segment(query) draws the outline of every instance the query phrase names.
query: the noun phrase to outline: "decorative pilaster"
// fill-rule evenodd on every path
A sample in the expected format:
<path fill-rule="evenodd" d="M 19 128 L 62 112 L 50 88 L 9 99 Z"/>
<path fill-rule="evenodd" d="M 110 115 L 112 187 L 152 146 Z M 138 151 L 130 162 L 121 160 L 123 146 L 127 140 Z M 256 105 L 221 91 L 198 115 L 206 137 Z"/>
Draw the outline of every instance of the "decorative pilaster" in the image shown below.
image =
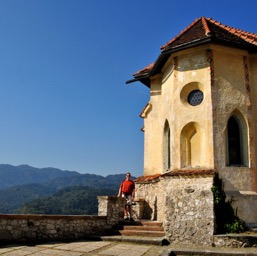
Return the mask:
<path fill-rule="evenodd" d="M 245 82 L 245 86 L 247 98 L 247 119 L 249 130 L 249 147 L 248 145 L 250 157 L 249 159 L 250 163 L 249 164 L 252 169 L 255 170 L 255 182 L 257 174 L 255 168 L 256 167 L 255 164 L 255 141 L 254 137 L 255 137 L 253 125 L 253 115 L 252 111 L 251 90 L 249 74 L 248 61 L 248 60 L 247 56 L 243 56 L 243 63 Z M 257 184 L 255 184 L 255 191 L 257 188 Z"/>
<path fill-rule="evenodd" d="M 177 77 L 178 65 L 178 57 L 174 57 L 174 77 L 176 78 Z"/>
<path fill-rule="evenodd" d="M 214 136 L 218 134 L 217 124 L 216 119 L 217 121 L 216 114 L 216 110 L 218 102 L 217 92 L 216 91 L 215 84 L 215 80 L 214 63 L 213 50 L 211 49 L 207 49 L 206 52 L 206 56 L 207 62 L 209 65 L 209 71 L 210 83 L 211 89 L 210 87 L 211 93 L 211 100 L 212 110 L 213 130 L 213 142 L 214 150 L 218 148 L 217 144 L 217 140 Z M 216 154 L 214 154 L 214 160 L 213 158 L 214 163 L 214 167 L 216 170 L 220 163 Z"/>
<path fill-rule="evenodd" d="M 209 64 L 210 70 L 211 86 L 214 86 L 214 67 L 213 54 L 213 50 L 211 49 L 207 49 L 206 52 L 207 61 Z"/>

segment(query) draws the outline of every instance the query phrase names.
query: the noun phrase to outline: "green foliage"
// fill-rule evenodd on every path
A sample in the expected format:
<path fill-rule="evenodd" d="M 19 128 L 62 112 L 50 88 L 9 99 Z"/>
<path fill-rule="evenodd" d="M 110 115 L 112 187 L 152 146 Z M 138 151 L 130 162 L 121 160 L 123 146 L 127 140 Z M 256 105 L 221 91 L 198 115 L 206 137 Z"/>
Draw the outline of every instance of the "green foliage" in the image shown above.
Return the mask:
<path fill-rule="evenodd" d="M 81 186 L 71 187 L 65 188 L 48 197 L 42 197 L 38 199 L 32 201 L 24 205 L 19 211 L 20 214 L 44 214 L 77 215 L 97 215 L 98 209 L 98 205 L 97 196 L 106 195 L 115 195 L 117 192 L 117 190 L 103 189 L 96 189 L 91 187 Z"/>
<path fill-rule="evenodd" d="M 225 224 L 225 227 L 226 233 L 241 233 L 247 230 L 246 225 L 245 227 L 245 222 L 241 220 L 240 219 L 235 217 L 235 220 L 234 218 L 233 222 Z"/>
<path fill-rule="evenodd" d="M 17 213 L 17 209 L 21 207 L 21 205 L 22 205 L 27 202 L 38 198 L 42 196 L 45 196 L 53 194 L 56 190 L 52 189 L 41 184 L 30 184 L 28 185 L 23 185 L 15 186 L 8 188 L 4 190 L 0 190 L 0 213 L 4 214 Z"/>
<path fill-rule="evenodd" d="M 212 192 L 214 197 L 214 206 L 216 221 L 216 233 L 240 233 L 246 231 L 247 229 L 245 224 L 244 221 L 240 220 L 236 214 L 232 206 L 232 200 L 228 201 L 226 201 L 226 196 L 223 187 L 222 180 L 220 180 L 217 174 L 214 179 L 214 183 L 211 189 Z"/>
<path fill-rule="evenodd" d="M 221 191 L 219 186 L 215 185 L 213 185 L 211 189 L 212 192 L 214 196 L 214 200 L 215 204 L 219 204 L 223 199 L 223 195 L 222 191 Z"/>

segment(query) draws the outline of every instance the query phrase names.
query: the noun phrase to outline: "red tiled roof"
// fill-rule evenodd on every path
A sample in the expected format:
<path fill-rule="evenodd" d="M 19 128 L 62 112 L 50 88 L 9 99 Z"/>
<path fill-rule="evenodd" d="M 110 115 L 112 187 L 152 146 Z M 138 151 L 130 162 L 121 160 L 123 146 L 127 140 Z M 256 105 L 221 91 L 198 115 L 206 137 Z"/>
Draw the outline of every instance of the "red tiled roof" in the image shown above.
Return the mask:
<path fill-rule="evenodd" d="M 160 48 L 163 50 L 167 50 L 168 48 L 177 46 L 197 40 L 203 39 L 209 37 L 211 37 L 225 41 L 238 44 L 239 45 L 254 44 L 252 45 L 257 46 L 257 34 L 251 33 L 238 29 L 227 26 L 211 18 L 202 17 L 197 19 L 177 36 Z"/>
<path fill-rule="evenodd" d="M 142 176 L 139 177 L 134 180 L 134 182 L 140 182 L 138 183 L 143 182 L 147 182 L 151 181 L 158 180 L 158 178 L 162 175 L 160 174 L 155 174 L 157 175 Z"/>
<path fill-rule="evenodd" d="M 151 64 L 144 68 L 136 72 L 135 74 L 140 73 L 142 74 L 143 73 L 147 72 L 152 69 L 152 68 L 154 64 L 155 63 L 151 63 Z"/>
<path fill-rule="evenodd" d="M 194 45 L 212 42 L 250 50 L 257 52 L 257 34 L 247 32 L 242 30 L 227 26 L 211 18 L 202 17 L 197 19 L 186 28 L 178 35 L 172 39 L 167 43 L 161 47 L 161 53 L 157 60 L 153 63 L 143 69 L 138 71 L 133 75 L 135 79 L 127 82 L 141 81 L 149 87 L 149 75 L 153 75 L 152 72 L 158 72 L 165 63 L 171 53 L 177 51 L 181 49 L 190 47 Z"/>
<path fill-rule="evenodd" d="M 162 177 L 171 176 L 185 176 L 198 175 L 202 176 L 209 175 L 213 175 L 215 174 L 215 170 L 211 169 L 186 169 L 188 170 L 182 169 L 184 170 L 177 170 L 166 173 L 162 175 Z"/>
<path fill-rule="evenodd" d="M 185 176 L 214 176 L 216 172 L 215 170 L 211 169 L 186 169 L 188 170 L 182 169 L 184 170 L 177 170 L 168 172 L 163 174 L 159 174 L 146 176 L 141 176 L 135 179 L 134 181 L 138 183 L 144 183 L 158 181 L 160 177 Z"/>

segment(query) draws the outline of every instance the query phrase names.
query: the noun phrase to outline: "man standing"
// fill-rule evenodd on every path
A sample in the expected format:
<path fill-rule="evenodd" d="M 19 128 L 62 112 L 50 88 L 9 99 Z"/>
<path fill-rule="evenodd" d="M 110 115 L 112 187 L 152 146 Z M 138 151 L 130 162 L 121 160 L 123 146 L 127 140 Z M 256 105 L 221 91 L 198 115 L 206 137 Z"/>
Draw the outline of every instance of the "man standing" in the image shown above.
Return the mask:
<path fill-rule="evenodd" d="M 135 193 L 135 185 L 133 181 L 131 180 L 130 179 L 131 175 L 129 171 L 127 174 L 126 172 L 126 178 L 121 184 L 119 189 L 118 196 L 119 197 L 121 196 L 126 198 L 126 203 L 124 209 L 124 219 L 127 220 L 133 220 L 131 210 L 131 206 L 134 199 Z"/>

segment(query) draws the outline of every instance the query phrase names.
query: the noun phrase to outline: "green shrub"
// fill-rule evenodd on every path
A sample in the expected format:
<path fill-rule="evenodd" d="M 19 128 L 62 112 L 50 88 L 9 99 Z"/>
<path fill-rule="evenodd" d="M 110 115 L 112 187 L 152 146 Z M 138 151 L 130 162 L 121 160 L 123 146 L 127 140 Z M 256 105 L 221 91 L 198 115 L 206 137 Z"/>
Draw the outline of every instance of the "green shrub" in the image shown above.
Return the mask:
<path fill-rule="evenodd" d="M 240 220 L 239 218 L 235 218 L 233 222 L 231 223 L 229 223 L 225 225 L 226 233 L 241 233 L 247 230 L 246 226 L 244 221 Z"/>

